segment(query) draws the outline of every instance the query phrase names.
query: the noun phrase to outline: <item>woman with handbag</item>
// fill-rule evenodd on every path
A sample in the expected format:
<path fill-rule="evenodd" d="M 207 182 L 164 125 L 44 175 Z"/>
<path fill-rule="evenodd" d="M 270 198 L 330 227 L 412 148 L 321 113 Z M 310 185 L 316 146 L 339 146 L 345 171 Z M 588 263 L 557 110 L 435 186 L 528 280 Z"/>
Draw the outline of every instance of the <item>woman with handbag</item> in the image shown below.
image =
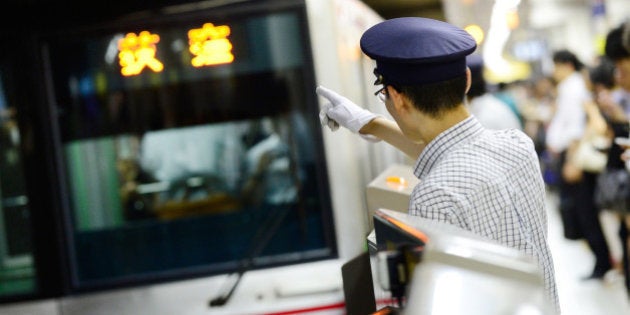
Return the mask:
<path fill-rule="evenodd" d="M 579 153 L 579 144 L 584 142 L 594 131 L 595 127 L 601 128 L 601 124 L 597 124 L 597 111 L 593 111 L 589 104 L 592 100 L 591 93 L 588 87 L 584 76 L 581 71 L 584 66 L 573 53 L 567 50 L 560 50 L 553 54 L 554 69 L 553 73 L 554 79 L 558 82 L 556 102 L 557 110 L 547 130 L 547 144 L 549 149 L 560 153 L 561 163 L 560 200 L 560 213 L 563 223 L 565 238 L 574 240 L 585 239 L 595 258 L 595 264 L 591 273 L 583 278 L 587 280 L 592 279 L 601 279 L 613 267 L 609 248 L 599 218 L 599 208 L 595 205 L 594 196 L 598 173 L 586 168 L 584 163 L 580 163 Z"/>

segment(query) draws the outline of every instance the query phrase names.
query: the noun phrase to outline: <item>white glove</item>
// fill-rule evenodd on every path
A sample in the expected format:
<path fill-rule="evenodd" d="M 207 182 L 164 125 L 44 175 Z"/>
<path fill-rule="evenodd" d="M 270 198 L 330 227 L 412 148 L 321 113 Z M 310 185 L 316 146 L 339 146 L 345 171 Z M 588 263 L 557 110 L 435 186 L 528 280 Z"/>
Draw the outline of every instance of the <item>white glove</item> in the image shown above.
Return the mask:
<path fill-rule="evenodd" d="M 379 116 L 358 106 L 348 99 L 329 89 L 322 86 L 317 86 L 316 93 L 331 102 L 324 105 L 319 114 L 320 120 L 322 126 L 327 126 L 333 131 L 337 130 L 340 125 L 356 133 L 365 125 L 377 117 Z M 359 134 L 365 139 L 374 142 L 381 140 L 371 135 Z"/>
<path fill-rule="evenodd" d="M 326 103 L 321 110 L 319 114 L 320 122 L 322 126 L 326 126 L 327 125 L 332 131 L 336 131 L 339 127 L 339 124 L 334 120 L 329 118 L 327 114 L 328 112 L 333 106 L 331 103 Z"/>

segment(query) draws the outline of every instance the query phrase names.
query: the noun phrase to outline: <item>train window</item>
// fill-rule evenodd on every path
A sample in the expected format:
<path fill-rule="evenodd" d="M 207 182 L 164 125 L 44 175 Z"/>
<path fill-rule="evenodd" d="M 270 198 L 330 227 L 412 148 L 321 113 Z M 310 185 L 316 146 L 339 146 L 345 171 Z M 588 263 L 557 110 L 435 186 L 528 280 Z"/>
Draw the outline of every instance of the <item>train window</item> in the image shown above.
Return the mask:
<path fill-rule="evenodd" d="M 0 297 L 34 293 L 36 289 L 35 272 L 32 254 L 30 209 L 26 190 L 20 146 L 20 134 L 17 117 L 18 113 L 14 92 L 10 84 L 11 62 L 0 55 Z"/>
<path fill-rule="evenodd" d="M 245 267 L 257 268 L 329 258 L 336 255 L 322 142 L 318 124 L 316 102 L 311 92 L 314 81 L 303 8 L 251 11 L 241 9 L 233 12 L 213 10 L 179 19 L 170 16 L 124 26 L 74 31 L 50 37 L 47 42 L 65 176 L 64 184 L 72 229 L 70 244 L 75 287 L 82 288 L 192 275 L 230 272 Z M 222 55 L 194 61 L 203 45 L 220 49 Z M 146 50 L 123 50 L 135 44 L 123 43 L 128 36 L 139 40 L 143 35 Z M 202 31 L 209 24 L 215 28 L 204 38 L 192 40 L 190 30 Z"/>

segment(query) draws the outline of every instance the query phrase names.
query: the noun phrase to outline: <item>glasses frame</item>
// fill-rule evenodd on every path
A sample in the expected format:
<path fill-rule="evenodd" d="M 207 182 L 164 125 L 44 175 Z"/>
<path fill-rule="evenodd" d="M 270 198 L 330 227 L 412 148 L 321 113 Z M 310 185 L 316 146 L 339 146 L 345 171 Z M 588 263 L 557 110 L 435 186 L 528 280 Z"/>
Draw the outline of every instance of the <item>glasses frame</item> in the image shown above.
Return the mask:
<path fill-rule="evenodd" d="M 387 85 L 383 85 L 383 87 L 378 90 L 373 94 L 376 96 L 378 96 L 379 93 L 384 94 L 386 97 L 387 95 Z"/>
<path fill-rule="evenodd" d="M 384 86 L 375 92 L 375 95 L 380 102 L 384 104 L 385 104 L 388 98 L 388 92 L 387 87 L 385 84 Z"/>

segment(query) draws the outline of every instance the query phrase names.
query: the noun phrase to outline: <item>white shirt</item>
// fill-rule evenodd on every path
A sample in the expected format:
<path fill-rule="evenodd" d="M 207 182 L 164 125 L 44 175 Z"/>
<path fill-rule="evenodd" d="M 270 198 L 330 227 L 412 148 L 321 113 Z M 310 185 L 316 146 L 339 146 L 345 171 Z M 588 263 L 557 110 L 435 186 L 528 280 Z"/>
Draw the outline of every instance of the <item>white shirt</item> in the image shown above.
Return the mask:
<path fill-rule="evenodd" d="M 451 224 L 509 247 L 518 249 L 533 258 L 538 264 L 544 279 L 545 287 L 550 303 L 560 313 L 552 257 L 548 244 L 546 204 L 545 202 L 545 187 L 533 141 L 524 133 L 516 129 L 496 130 L 485 129 L 475 117 L 472 116 L 442 133 L 427 145 L 415 164 L 414 174 L 421 180 L 412 192 L 409 207 L 409 214 Z"/>
<path fill-rule="evenodd" d="M 515 129 L 522 129 L 521 124 L 518 118 L 511 109 L 498 98 L 490 93 L 485 94 L 474 98 L 469 102 L 469 108 L 472 114 L 476 116 L 483 126 L 489 129 L 497 130 L 514 128 Z"/>
<path fill-rule="evenodd" d="M 547 146 L 556 152 L 561 152 L 567 149 L 572 142 L 581 138 L 584 132 L 586 124 L 586 114 L 583 107 L 585 102 L 591 99 L 591 94 L 587 87 L 581 74 L 576 71 L 558 84 L 556 102 L 556 111 L 548 127 L 546 135 L 546 142 Z"/>

